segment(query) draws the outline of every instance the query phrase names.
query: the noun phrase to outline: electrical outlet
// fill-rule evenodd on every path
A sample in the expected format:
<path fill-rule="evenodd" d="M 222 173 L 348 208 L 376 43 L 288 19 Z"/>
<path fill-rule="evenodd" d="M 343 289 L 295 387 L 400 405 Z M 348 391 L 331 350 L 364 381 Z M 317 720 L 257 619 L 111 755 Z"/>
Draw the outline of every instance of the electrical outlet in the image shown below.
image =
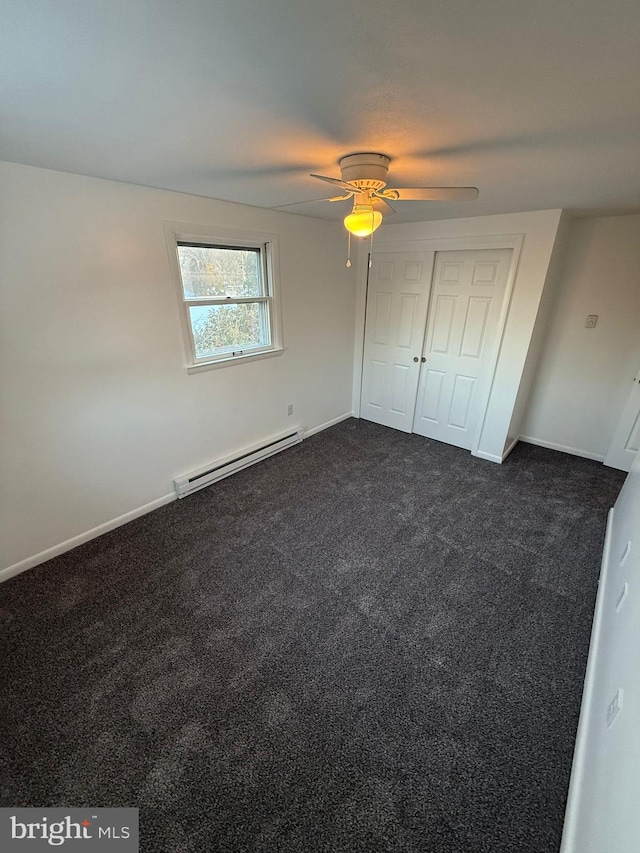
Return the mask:
<path fill-rule="evenodd" d="M 292 403 L 289 403 L 287 407 L 287 414 L 288 416 L 292 416 L 293 415 L 294 407 Z"/>
<path fill-rule="evenodd" d="M 588 315 L 586 319 L 585 326 L 587 328 L 595 328 L 597 323 L 598 317 L 598 315 Z"/>
<path fill-rule="evenodd" d="M 610 728 L 622 709 L 623 693 L 622 688 L 619 688 L 610 703 L 607 709 L 606 722 L 607 728 Z"/>

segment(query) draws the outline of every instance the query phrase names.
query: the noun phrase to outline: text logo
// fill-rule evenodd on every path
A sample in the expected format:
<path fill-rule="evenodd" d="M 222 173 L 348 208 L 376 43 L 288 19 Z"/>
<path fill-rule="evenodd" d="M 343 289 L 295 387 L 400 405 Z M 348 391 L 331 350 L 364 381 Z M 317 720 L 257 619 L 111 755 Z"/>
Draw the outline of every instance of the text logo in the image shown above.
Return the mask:
<path fill-rule="evenodd" d="M 0 808 L 0 850 L 7 853 L 50 850 L 55 848 L 85 853 L 110 853 L 138 853 L 138 810 L 131 808 L 66 809 L 56 808 Z"/>

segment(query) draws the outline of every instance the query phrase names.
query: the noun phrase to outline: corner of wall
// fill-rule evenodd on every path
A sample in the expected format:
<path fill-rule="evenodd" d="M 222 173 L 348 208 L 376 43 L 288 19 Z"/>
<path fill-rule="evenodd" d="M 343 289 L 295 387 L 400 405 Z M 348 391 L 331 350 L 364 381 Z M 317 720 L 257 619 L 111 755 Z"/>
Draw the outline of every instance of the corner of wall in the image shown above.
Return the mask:
<path fill-rule="evenodd" d="M 503 460 L 519 440 L 521 424 L 523 423 L 540 357 L 548 333 L 550 317 L 562 276 L 570 227 L 570 217 L 565 211 L 561 211 L 552 250 L 533 329 L 519 386 L 512 416 L 504 446 Z"/>
<path fill-rule="evenodd" d="M 563 212 L 559 209 L 514 215 L 511 226 L 521 228 L 522 247 L 517 262 L 513 289 L 508 307 L 507 317 L 482 429 L 477 448 L 478 455 L 487 454 L 486 458 L 495 457 L 502 461 L 519 434 L 518 427 L 520 416 L 517 408 L 522 407 L 531 377 L 524 374 L 538 317 L 541 299 L 548 279 L 551 260 Z"/>

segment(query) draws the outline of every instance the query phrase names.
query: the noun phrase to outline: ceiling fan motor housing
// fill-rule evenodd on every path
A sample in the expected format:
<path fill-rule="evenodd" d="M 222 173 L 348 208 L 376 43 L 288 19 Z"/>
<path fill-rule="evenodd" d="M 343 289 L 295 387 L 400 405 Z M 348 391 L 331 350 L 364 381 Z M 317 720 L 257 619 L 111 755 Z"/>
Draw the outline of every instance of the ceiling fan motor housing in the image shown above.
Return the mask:
<path fill-rule="evenodd" d="M 375 153 L 363 153 L 346 156 L 342 158 L 339 163 L 343 180 L 355 186 L 364 191 L 369 190 L 379 190 L 386 186 L 390 159 L 386 155 Z"/>

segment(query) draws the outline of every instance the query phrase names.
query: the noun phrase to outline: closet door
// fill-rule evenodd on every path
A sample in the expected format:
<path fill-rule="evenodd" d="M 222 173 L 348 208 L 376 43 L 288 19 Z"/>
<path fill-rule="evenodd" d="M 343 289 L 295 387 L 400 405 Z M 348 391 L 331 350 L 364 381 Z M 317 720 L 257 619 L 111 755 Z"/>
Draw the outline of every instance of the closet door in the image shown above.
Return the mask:
<path fill-rule="evenodd" d="M 629 396 L 613 438 L 611 445 L 604 460 L 604 464 L 628 472 L 640 447 L 640 368 L 633 381 Z"/>
<path fill-rule="evenodd" d="M 426 335 L 423 353 L 413 428 L 413 432 L 470 450 L 482 415 L 483 391 L 486 386 L 500 312 L 503 302 L 512 253 L 510 249 L 440 252 L 436 253 Z"/>
<path fill-rule="evenodd" d="M 361 407 L 362 418 L 407 432 L 412 432 L 428 303 L 429 288 L 434 252 L 416 253 L 382 254 L 373 260 L 369 275 L 365 329 Z"/>

